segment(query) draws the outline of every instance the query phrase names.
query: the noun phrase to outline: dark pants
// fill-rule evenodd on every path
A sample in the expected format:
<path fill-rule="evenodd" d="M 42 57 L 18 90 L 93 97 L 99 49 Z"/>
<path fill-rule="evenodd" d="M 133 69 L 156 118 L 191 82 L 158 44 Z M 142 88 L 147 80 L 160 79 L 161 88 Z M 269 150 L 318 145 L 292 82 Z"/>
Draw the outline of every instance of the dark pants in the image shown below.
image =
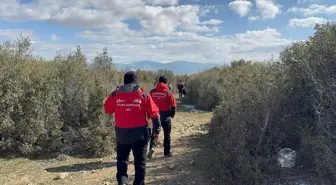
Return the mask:
<path fill-rule="evenodd" d="M 183 96 L 182 90 L 179 90 L 179 98 L 181 99 Z"/>
<path fill-rule="evenodd" d="M 117 144 L 117 179 L 120 184 L 121 180 L 121 177 L 126 176 L 128 179 L 127 168 L 130 152 L 132 149 L 134 157 L 135 174 L 135 178 L 133 184 L 134 185 L 145 185 L 146 163 L 146 157 L 149 137 L 147 133 L 146 138 L 144 138 L 137 143 L 129 144 Z"/>
<path fill-rule="evenodd" d="M 171 148 L 171 119 L 167 120 L 161 120 L 161 124 L 163 129 L 164 135 L 164 144 L 163 142 L 164 148 L 164 156 L 169 155 Z M 153 138 L 151 138 L 150 146 L 151 147 L 149 148 L 154 150 L 157 145 L 157 141 L 153 140 Z"/>

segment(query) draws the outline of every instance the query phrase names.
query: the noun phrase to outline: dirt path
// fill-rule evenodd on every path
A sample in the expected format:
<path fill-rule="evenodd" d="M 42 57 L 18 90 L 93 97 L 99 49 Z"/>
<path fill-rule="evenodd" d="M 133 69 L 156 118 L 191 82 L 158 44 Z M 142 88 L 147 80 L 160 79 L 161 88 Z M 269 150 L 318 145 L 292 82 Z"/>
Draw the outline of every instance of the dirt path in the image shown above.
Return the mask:
<path fill-rule="evenodd" d="M 173 124 L 172 139 L 172 148 L 174 156 L 173 158 L 165 159 L 163 157 L 163 148 L 161 147 L 157 150 L 153 160 L 148 161 L 148 173 L 147 180 L 148 184 L 157 185 L 176 185 L 181 184 L 185 185 L 192 184 L 207 184 L 204 172 L 197 156 L 200 149 L 203 148 L 205 143 L 201 141 L 203 135 L 207 133 L 207 124 L 211 118 L 211 113 L 199 113 L 186 111 L 184 112 L 179 112 L 176 117 Z"/>
<path fill-rule="evenodd" d="M 147 171 L 146 184 L 157 185 L 177 185 L 200 184 L 205 185 L 210 184 L 206 179 L 202 165 L 198 158 L 200 149 L 206 145 L 202 136 L 207 133 L 206 125 L 211 120 L 212 113 L 203 113 L 182 109 L 180 105 L 180 109 L 173 121 L 172 134 L 172 150 L 174 157 L 167 159 L 163 158 L 163 150 L 162 145 L 159 145 L 153 158 L 147 162 Z M 88 184 L 92 185 L 105 184 L 115 185 L 116 161 L 114 156 L 108 156 L 108 157 L 96 159 L 88 159 L 70 158 L 63 161 L 55 160 L 40 160 L 18 159 L 6 160 L 0 159 L 0 185 L 31 185 L 36 184 L 41 185 L 64 184 L 70 184 L 79 185 Z M 133 165 L 129 165 L 129 170 L 130 180 L 133 180 L 134 170 Z M 60 174 L 60 180 L 53 179 Z M 163 138 L 163 133 L 160 138 L 162 143 Z"/>

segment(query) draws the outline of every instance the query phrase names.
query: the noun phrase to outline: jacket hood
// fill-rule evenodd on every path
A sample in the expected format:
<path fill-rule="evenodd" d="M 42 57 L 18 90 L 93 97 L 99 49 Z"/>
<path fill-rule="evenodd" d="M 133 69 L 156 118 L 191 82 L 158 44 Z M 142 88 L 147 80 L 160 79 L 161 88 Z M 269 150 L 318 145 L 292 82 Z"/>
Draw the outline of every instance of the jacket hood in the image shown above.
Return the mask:
<path fill-rule="evenodd" d="M 168 88 L 167 84 L 163 83 L 159 83 L 157 84 L 155 89 L 159 91 L 168 91 L 169 90 L 169 86 Z"/>
<path fill-rule="evenodd" d="M 118 89 L 119 92 L 140 92 L 143 90 L 138 86 L 140 85 L 134 84 L 130 83 L 132 84 L 127 84 L 123 85 L 120 87 Z"/>

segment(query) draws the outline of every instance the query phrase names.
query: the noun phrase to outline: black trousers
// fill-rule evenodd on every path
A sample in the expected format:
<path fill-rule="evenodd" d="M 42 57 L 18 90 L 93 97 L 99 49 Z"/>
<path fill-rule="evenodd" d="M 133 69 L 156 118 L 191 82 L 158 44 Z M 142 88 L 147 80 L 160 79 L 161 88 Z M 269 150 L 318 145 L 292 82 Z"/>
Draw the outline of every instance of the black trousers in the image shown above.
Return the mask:
<path fill-rule="evenodd" d="M 128 178 L 127 169 L 128 171 L 128 164 L 130 152 L 132 150 L 134 157 L 135 174 L 135 178 L 133 184 L 134 185 L 145 185 L 146 164 L 146 160 L 147 150 L 149 138 L 149 133 L 148 133 L 145 138 L 142 139 L 138 142 L 131 144 L 117 144 L 117 179 L 119 183 L 121 182 L 121 178 L 124 176 Z"/>
<path fill-rule="evenodd" d="M 167 120 L 161 120 L 161 125 L 163 129 L 164 135 L 164 144 L 163 142 L 164 148 L 164 153 L 165 157 L 167 154 L 168 156 L 171 151 L 171 119 Z M 150 149 L 155 149 L 155 148 L 157 145 L 157 141 L 153 140 L 153 136 L 152 138 L 151 136 Z"/>
<path fill-rule="evenodd" d="M 179 90 L 179 98 L 181 99 L 183 96 L 182 90 Z"/>

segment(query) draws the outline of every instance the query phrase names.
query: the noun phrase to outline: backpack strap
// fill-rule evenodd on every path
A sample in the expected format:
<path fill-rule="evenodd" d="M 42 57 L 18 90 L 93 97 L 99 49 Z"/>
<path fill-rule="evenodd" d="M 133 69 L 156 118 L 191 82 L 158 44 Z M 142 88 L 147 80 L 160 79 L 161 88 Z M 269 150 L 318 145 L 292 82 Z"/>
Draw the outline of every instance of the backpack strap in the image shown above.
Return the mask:
<path fill-rule="evenodd" d="M 111 95 L 113 97 L 117 96 L 117 90 L 116 90 L 112 92 Z"/>
<path fill-rule="evenodd" d="M 141 86 L 137 85 L 134 87 L 132 92 L 134 92 L 145 91 L 141 88 L 139 87 Z"/>
<path fill-rule="evenodd" d="M 142 96 L 144 97 L 145 101 L 146 112 L 145 115 L 146 120 L 148 121 L 148 120 L 150 116 L 148 114 L 148 107 L 147 109 L 148 99 L 149 93 L 147 92 L 143 92 Z M 142 88 L 141 90 L 143 90 Z"/>
<path fill-rule="evenodd" d="M 165 92 L 168 98 L 168 94 L 169 95 L 173 93 L 169 90 L 165 91 Z"/>
<path fill-rule="evenodd" d="M 145 92 L 141 95 L 146 98 L 147 97 L 149 96 L 148 92 Z"/>

